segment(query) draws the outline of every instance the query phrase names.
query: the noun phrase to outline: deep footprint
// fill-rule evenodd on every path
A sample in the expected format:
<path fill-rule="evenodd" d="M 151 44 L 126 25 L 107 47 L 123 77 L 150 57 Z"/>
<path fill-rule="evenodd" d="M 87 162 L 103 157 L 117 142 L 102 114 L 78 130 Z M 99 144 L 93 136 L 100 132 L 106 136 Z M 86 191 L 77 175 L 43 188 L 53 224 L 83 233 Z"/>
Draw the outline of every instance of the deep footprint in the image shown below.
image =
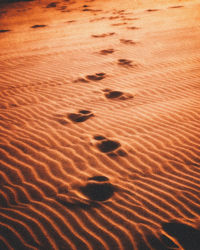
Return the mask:
<path fill-rule="evenodd" d="M 80 110 L 79 113 L 72 113 L 68 114 L 68 119 L 69 119 L 74 122 L 83 122 L 89 119 L 89 118 L 94 116 L 94 114 L 87 110 Z"/>
<path fill-rule="evenodd" d="M 124 93 L 121 91 L 117 91 L 107 90 L 108 89 L 104 90 L 105 94 L 104 94 L 106 98 L 111 99 L 115 99 L 126 100 L 134 97 L 132 96 L 134 95 L 132 95 L 128 93 Z"/>
<path fill-rule="evenodd" d="M 108 178 L 104 176 L 96 176 L 88 178 L 88 181 L 86 185 L 80 188 L 83 194 L 93 201 L 105 201 L 112 197 L 115 191 L 115 190 L 114 186 L 110 183 Z"/>
<path fill-rule="evenodd" d="M 189 249 L 198 250 L 200 245 L 200 230 L 197 229 L 189 225 L 174 221 L 176 222 L 162 223 L 162 226 L 163 230 L 171 236 L 178 240 L 178 241 L 184 249 L 189 250 Z"/>
<path fill-rule="evenodd" d="M 100 151 L 104 153 L 108 153 L 113 151 L 120 147 L 121 145 L 119 142 L 111 140 L 105 140 L 101 142 L 102 143 L 97 144 L 97 146 Z"/>

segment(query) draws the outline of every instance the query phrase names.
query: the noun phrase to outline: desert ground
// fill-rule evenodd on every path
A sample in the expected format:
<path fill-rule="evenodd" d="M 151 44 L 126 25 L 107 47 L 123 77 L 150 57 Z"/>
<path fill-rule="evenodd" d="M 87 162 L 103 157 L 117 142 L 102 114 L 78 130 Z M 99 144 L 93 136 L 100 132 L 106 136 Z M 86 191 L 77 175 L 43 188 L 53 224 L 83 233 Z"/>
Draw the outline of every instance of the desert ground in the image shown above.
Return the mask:
<path fill-rule="evenodd" d="M 38 250 L 145 250 L 152 249 L 156 250 L 175 249 L 200 250 L 200 2 L 196 0 L 134 0 L 42 1 L 11 1 L 0 1 L 0 249 Z"/>

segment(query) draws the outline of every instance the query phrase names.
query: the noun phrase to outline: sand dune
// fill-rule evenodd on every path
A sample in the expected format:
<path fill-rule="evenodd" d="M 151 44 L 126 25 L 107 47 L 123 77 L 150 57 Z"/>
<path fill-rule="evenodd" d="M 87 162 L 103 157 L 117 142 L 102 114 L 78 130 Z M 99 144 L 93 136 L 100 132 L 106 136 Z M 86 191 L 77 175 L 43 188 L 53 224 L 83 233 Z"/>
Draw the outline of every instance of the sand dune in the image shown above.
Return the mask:
<path fill-rule="evenodd" d="M 0 249 L 138 249 L 199 249 L 200 227 L 200 153 L 199 124 L 200 90 L 199 86 L 200 72 L 200 32 L 198 24 L 200 20 L 200 6 L 198 1 L 124 1 L 96 1 L 65 1 L 61 2 L 21 1 L 1 5 L 0 30 L 0 158 Z"/>

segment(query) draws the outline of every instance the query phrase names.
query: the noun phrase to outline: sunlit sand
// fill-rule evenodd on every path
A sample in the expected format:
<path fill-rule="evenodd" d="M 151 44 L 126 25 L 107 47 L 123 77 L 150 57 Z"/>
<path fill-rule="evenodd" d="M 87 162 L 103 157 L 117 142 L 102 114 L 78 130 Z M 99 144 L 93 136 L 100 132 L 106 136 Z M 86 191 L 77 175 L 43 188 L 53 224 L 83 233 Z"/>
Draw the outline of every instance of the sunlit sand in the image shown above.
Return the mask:
<path fill-rule="evenodd" d="M 200 245 L 200 120 L 200 5 L 198 0 L 134 1 L 127 0 L 89 1 L 12 1 L 6 4 L 2 1 L 0 7 L 0 190 L 0 249 L 78 249 L 109 249 L 114 250 L 175 249 L 198 250 Z"/>

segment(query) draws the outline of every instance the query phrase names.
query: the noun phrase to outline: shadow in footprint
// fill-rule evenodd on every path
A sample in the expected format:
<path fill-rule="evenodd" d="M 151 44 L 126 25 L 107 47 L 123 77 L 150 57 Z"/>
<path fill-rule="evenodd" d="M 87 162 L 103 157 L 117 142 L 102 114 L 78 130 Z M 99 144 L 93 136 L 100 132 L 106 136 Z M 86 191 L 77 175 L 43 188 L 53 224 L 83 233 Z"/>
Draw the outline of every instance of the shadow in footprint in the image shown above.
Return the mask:
<path fill-rule="evenodd" d="M 106 137 L 99 135 L 94 136 L 94 139 L 97 140 L 102 140 L 106 139 Z"/>
<path fill-rule="evenodd" d="M 132 61 L 127 59 L 119 59 L 118 61 L 118 65 L 126 67 L 133 67 Z M 135 64 L 134 66 L 136 66 Z"/>
<path fill-rule="evenodd" d="M 81 110 L 77 113 L 72 113 L 68 114 L 68 119 L 74 122 L 83 122 L 89 119 L 89 118 L 94 116 L 94 115 L 91 111 L 85 110 Z"/>
<path fill-rule="evenodd" d="M 99 53 L 102 55 L 106 55 L 114 53 L 116 51 L 113 49 L 104 49 L 106 50 L 101 50 Z"/>
<path fill-rule="evenodd" d="M 97 146 L 100 151 L 104 153 L 108 153 L 113 151 L 120 147 L 121 145 L 119 142 L 111 140 L 105 140 L 101 142 L 102 143 L 97 144 Z"/>
<path fill-rule="evenodd" d="M 4 33 L 9 32 L 12 30 L 0 30 L 0 33 Z"/>
<path fill-rule="evenodd" d="M 200 245 L 200 230 L 197 229 L 187 224 L 174 221 L 166 223 L 162 223 L 162 229 L 168 234 L 176 239 L 184 249 L 189 250 L 198 250 Z"/>
<path fill-rule="evenodd" d="M 101 38 L 114 35 L 115 33 L 116 32 L 112 32 L 108 33 L 104 33 L 100 35 L 92 35 L 92 37 L 97 38 Z"/>
<path fill-rule="evenodd" d="M 84 78 L 80 77 L 78 78 L 72 82 L 76 83 L 79 82 L 88 83 L 89 81 Z"/>
<path fill-rule="evenodd" d="M 110 183 L 108 178 L 104 176 L 96 176 L 88 178 L 88 181 L 85 186 L 81 187 L 80 189 L 83 194 L 91 200 L 94 201 L 105 201 L 112 197 L 115 191 L 115 190 L 114 186 Z"/>
<path fill-rule="evenodd" d="M 133 26 L 129 27 L 126 28 L 129 30 L 135 30 L 139 29 L 139 27 Z"/>
<path fill-rule="evenodd" d="M 106 98 L 111 99 L 116 99 L 125 100 L 133 98 L 133 95 L 128 93 L 125 93 L 121 91 L 113 91 L 109 89 L 104 89 L 106 90 L 102 90 L 106 93 L 104 94 Z"/>
<path fill-rule="evenodd" d="M 98 81 L 103 79 L 107 76 L 106 75 L 105 73 L 97 73 L 93 75 L 88 75 L 85 77 L 89 80 Z"/>
<path fill-rule="evenodd" d="M 150 12 L 160 11 L 158 10 L 160 9 L 148 9 L 145 11 Z"/>
<path fill-rule="evenodd" d="M 31 26 L 31 28 L 39 28 L 46 27 L 46 25 L 35 25 Z"/>
<path fill-rule="evenodd" d="M 120 42 L 124 44 L 131 45 L 136 45 L 137 43 L 131 40 L 125 39 L 120 39 Z"/>
<path fill-rule="evenodd" d="M 106 154 L 111 157 L 121 156 L 123 157 L 127 155 L 127 154 L 124 150 L 120 148 L 121 146 L 122 145 L 118 142 L 113 140 L 110 140 L 103 136 L 99 135 L 95 135 L 93 138 L 98 141 L 99 141 L 96 145 L 96 146 L 101 152 Z"/>
<path fill-rule="evenodd" d="M 47 8 L 54 8 L 58 6 L 56 5 L 60 2 L 51 2 L 53 3 L 49 3 L 46 7 Z"/>
<path fill-rule="evenodd" d="M 181 8 L 185 6 L 180 5 L 178 6 L 172 6 L 168 8 Z"/>
<path fill-rule="evenodd" d="M 125 22 L 121 23 L 116 23 L 110 25 L 112 26 L 120 26 L 128 24 Z"/>

